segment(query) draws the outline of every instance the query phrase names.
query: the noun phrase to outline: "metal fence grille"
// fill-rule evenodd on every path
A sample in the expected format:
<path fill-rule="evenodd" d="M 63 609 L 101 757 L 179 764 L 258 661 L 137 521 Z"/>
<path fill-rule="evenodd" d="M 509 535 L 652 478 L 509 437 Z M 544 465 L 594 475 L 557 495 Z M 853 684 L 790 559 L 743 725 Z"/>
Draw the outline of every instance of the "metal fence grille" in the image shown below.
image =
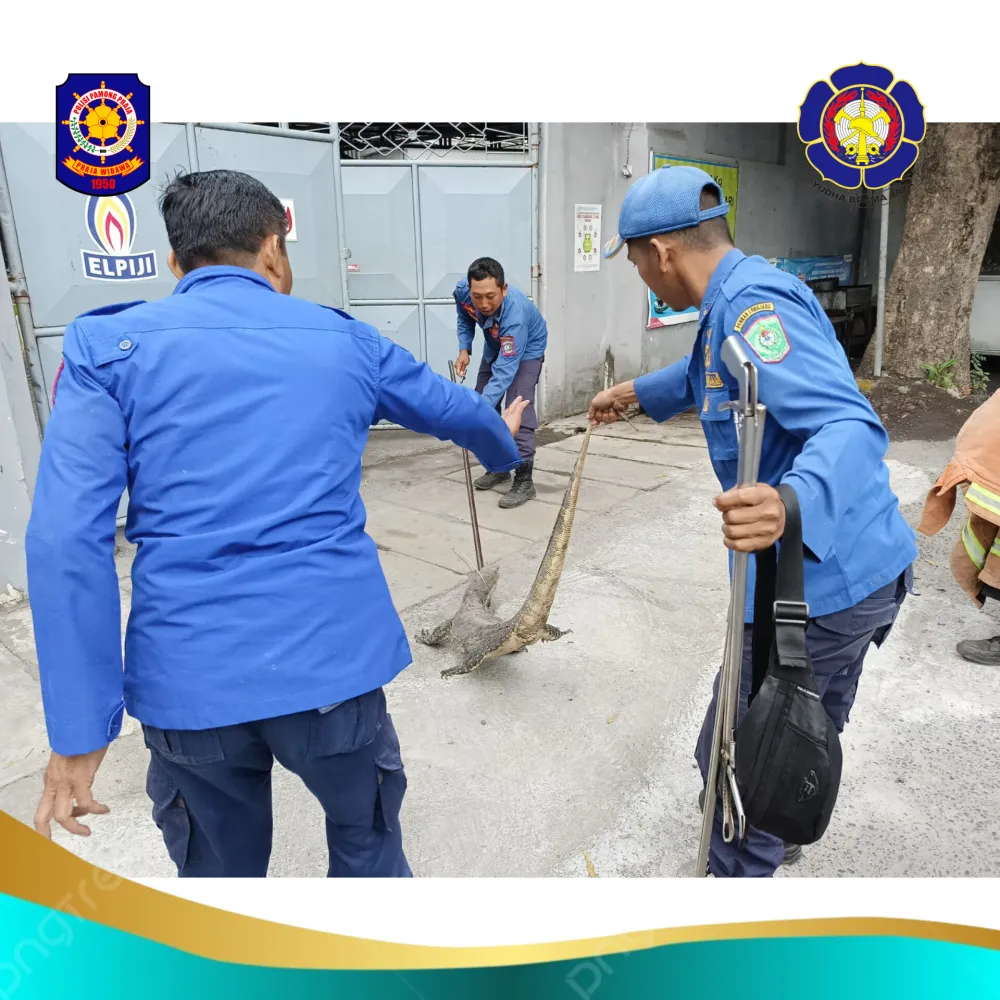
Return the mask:
<path fill-rule="evenodd" d="M 529 123 L 410 122 L 342 122 L 338 124 L 340 136 L 340 154 L 342 160 L 360 160 L 376 158 L 407 159 L 429 159 L 446 156 L 454 152 L 509 153 L 527 155 L 529 151 Z M 329 123 L 271 123 L 254 124 L 306 132 L 329 133 Z"/>

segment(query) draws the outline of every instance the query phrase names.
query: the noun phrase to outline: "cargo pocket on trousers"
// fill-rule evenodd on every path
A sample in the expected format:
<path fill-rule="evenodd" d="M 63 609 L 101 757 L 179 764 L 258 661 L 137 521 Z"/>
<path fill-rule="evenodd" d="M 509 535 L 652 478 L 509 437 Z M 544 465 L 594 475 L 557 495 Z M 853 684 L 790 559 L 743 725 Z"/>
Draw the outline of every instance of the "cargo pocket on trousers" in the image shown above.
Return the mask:
<path fill-rule="evenodd" d="M 376 803 L 375 828 L 380 831 L 395 832 L 399 829 L 399 816 L 407 785 L 398 738 L 391 717 L 387 713 L 380 734 L 381 744 L 374 758 L 378 787 Z"/>
<path fill-rule="evenodd" d="M 379 717 L 384 695 L 380 688 L 364 695 L 350 699 L 325 712 L 317 711 L 310 713 L 308 741 L 306 756 L 309 761 L 345 754 L 351 754 L 370 744 L 377 737 L 381 725 Z"/>
<path fill-rule="evenodd" d="M 901 602 L 896 599 L 889 588 L 885 588 L 876 595 L 870 596 L 852 607 L 838 612 L 818 617 L 812 620 L 821 628 L 838 636 L 855 639 L 869 634 L 876 646 L 880 646 L 891 630 L 898 615 Z"/>
<path fill-rule="evenodd" d="M 147 774 L 146 791 L 153 804 L 152 817 L 162 836 L 170 858 L 180 872 L 187 865 L 189 858 L 192 828 L 189 812 L 179 789 L 156 765 L 152 760 Z"/>

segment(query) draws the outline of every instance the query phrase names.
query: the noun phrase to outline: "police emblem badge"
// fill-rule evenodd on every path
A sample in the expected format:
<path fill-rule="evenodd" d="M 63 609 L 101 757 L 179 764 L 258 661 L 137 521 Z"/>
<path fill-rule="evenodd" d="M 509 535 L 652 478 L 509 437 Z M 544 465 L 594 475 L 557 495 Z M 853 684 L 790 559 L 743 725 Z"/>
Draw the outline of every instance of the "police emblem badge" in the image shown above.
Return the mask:
<path fill-rule="evenodd" d="M 64 83 L 56 88 L 56 178 L 63 185 L 82 194 L 125 194 L 138 188 L 150 179 L 150 127 L 149 122 L 150 88 L 141 82 L 137 74 L 100 75 L 94 74 L 70 74 Z"/>
<path fill-rule="evenodd" d="M 791 347 L 783 326 L 777 315 L 771 315 L 756 319 L 750 326 L 743 337 L 746 342 L 763 363 L 770 364 L 780 362 L 790 352 Z"/>
<path fill-rule="evenodd" d="M 500 352 L 503 357 L 514 357 L 516 354 L 516 348 L 514 338 L 513 336 L 500 336 Z"/>
<path fill-rule="evenodd" d="M 924 108 L 909 82 L 894 79 L 893 72 L 883 67 L 860 63 L 834 72 L 828 81 L 819 81 L 811 87 L 800 107 L 798 133 L 806 148 L 806 158 L 825 180 L 845 189 L 879 189 L 901 179 L 918 159 L 918 146 L 925 136 Z"/>

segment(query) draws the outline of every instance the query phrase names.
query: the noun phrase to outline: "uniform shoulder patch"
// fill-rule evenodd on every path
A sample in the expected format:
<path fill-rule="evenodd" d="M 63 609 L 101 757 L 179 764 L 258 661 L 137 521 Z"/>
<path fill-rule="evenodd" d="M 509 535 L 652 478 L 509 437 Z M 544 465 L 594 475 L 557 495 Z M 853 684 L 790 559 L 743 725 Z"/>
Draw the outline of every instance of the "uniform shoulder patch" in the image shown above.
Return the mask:
<path fill-rule="evenodd" d="M 773 364 L 782 361 L 792 349 L 782 322 L 776 314 L 755 319 L 742 337 L 764 364 Z"/>
<path fill-rule="evenodd" d="M 500 336 L 500 352 L 503 357 L 514 357 L 516 353 L 516 348 L 513 336 Z"/>
<path fill-rule="evenodd" d="M 711 371 L 707 371 L 706 374 L 705 385 L 706 389 L 713 389 L 722 388 L 724 384 L 718 373 Z"/>
<path fill-rule="evenodd" d="M 759 302 L 744 310 L 739 316 L 734 324 L 734 332 L 741 333 L 744 326 L 751 317 L 762 312 L 775 312 L 775 306 L 773 302 Z"/>

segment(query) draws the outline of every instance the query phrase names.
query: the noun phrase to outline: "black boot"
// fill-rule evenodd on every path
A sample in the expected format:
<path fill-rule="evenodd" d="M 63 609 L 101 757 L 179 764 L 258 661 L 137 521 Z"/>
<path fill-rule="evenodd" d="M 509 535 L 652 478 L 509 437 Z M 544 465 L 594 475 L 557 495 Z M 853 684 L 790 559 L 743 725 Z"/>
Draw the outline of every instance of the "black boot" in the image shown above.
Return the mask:
<path fill-rule="evenodd" d="M 790 844 L 784 841 L 784 857 L 781 865 L 790 865 L 794 864 L 801 859 L 802 853 L 802 849 L 801 845 Z M 703 813 L 706 790 L 703 788 L 699 795 L 699 810 Z"/>
<path fill-rule="evenodd" d="M 473 485 L 476 490 L 489 490 L 501 485 L 506 484 L 510 482 L 510 472 L 503 473 L 487 473 L 474 481 Z"/>
<path fill-rule="evenodd" d="M 532 499 L 537 495 L 532 480 L 533 461 L 529 460 L 522 463 L 515 471 L 513 483 L 510 490 L 500 498 L 498 506 L 505 509 L 515 508 Z"/>

